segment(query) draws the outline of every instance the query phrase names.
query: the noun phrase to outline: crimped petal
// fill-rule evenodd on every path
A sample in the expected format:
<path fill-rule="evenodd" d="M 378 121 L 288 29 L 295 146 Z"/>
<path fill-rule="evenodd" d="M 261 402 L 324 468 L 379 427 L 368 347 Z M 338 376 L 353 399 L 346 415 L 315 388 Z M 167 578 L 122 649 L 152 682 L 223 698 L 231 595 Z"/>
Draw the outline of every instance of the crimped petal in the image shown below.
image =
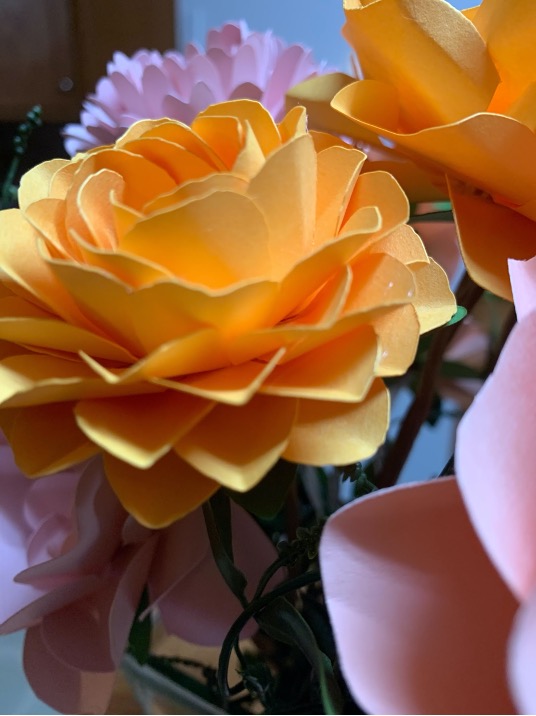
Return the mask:
<path fill-rule="evenodd" d="M 211 410 L 212 406 L 211 402 L 192 396 L 169 391 L 155 395 L 137 395 L 124 398 L 113 398 L 101 400 L 82 400 L 75 406 L 75 415 L 77 424 L 90 440 L 107 452 L 121 460 L 139 469 L 144 469 L 150 467 L 170 450 L 177 440 L 185 434 Z"/>
<path fill-rule="evenodd" d="M 532 312 L 514 327 L 491 376 L 479 392 L 460 424 L 457 435 L 456 464 L 461 490 L 475 528 L 490 556 L 505 580 L 520 598 L 526 597 L 536 586 L 536 552 L 526 547 L 536 539 L 536 528 L 533 516 L 536 499 L 536 484 L 530 467 L 536 459 L 536 446 L 534 438 L 536 429 L 534 369 L 534 357 L 536 349 L 536 312 Z M 516 489 L 512 489 L 508 475 L 515 475 Z"/>
<path fill-rule="evenodd" d="M 363 326 L 278 367 L 265 380 L 260 390 L 264 394 L 340 402 L 357 402 L 363 399 L 372 382 L 378 357 L 378 343 L 373 329 L 369 326 Z"/>
<path fill-rule="evenodd" d="M 106 474 L 114 491 L 126 510 L 136 518 L 142 525 L 155 529 L 166 527 L 191 512 L 208 499 L 221 486 L 216 482 L 206 478 L 171 451 L 149 468 L 140 470 L 107 454 L 103 455 Z"/>
<path fill-rule="evenodd" d="M 448 3 L 431 0 L 421 0 L 416 4 L 410 0 L 385 0 L 378 2 L 345 2 L 346 23 L 343 29 L 343 35 L 358 53 L 363 76 L 390 82 L 396 87 L 400 98 L 401 125 L 411 128 L 447 123 L 486 109 L 498 83 L 499 79 L 492 60 L 481 37 L 472 24 Z M 383 42 L 376 42 L 380 36 Z"/>
<path fill-rule="evenodd" d="M 296 414 L 297 400 L 255 395 L 248 404 L 239 407 L 223 405 L 218 405 L 187 435 L 174 447 L 180 456 L 203 474 L 236 491 L 245 492 L 256 485 L 281 456 L 287 445 Z"/>
<path fill-rule="evenodd" d="M 492 567 L 471 526 L 454 479 L 445 479 L 379 491 L 343 508 L 329 520 L 323 534 L 320 549 L 320 562 L 327 604 L 336 640 L 341 666 L 354 697 L 368 713 L 409 714 L 514 713 L 508 691 L 505 670 L 505 646 L 517 603 Z"/>
<path fill-rule="evenodd" d="M 282 456 L 294 462 L 312 465 L 335 464 L 343 465 L 356 462 L 372 455 L 384 440 L 389 422 L 389 394 L 382 381 L 377 378 L 362 403 L 354 404 L 307 400 L 300 400 L 298 414 L 290 435 L 290 441 Z"/>
<path fill-rule="evenodd" d="M 475 282 L 502 297 L 511 300 L 512 296 L 508 268 L 508 259 L 527 259 L 536 254 L 536 235 L 535 222 L 508 208 L 469 194 L 458 193 L 452 185 L 451 197 L 460 243 L 461 252 L 469 272 Z"/>

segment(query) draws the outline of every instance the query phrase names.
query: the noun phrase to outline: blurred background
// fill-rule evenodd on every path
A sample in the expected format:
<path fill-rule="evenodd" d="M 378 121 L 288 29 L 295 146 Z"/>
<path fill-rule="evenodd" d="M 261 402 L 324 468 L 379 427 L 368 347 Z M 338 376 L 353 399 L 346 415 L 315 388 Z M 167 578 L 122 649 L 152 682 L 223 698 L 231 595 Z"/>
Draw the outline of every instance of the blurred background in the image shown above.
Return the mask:
<path fill-rule="evenodd" d="M 272 29 L 288 42 L 299 42 L 313 48 L 316 60 L 326 60 L 332 67 L 349 70 L 349 51 L 339 32 L 343 22 L 342 0 L 213 0 L 39 0 L 0 0 L 0 76 L 2 80 L 2 100 L 0 104 L 0 174 L 3 175 L 11 158 L 11 143 L 16 126 L 35 103 L 43 104 L 44 127 L 37 130 L 23 164 L 23 171 L 41 160 L 65 155 L 59 131 L 65 122 L 77 120 L 84 95 L 92 91 L 116 49 L 130 54 L 142 47 L 165 50 L 174 46 L 181 49 L 191 40 L 203 45 L 207 30 L 230 20 L 245 19 L 251 29 L 262 31 Z M 49 714 L 56 713 L 33 696 L 26 682 L 22 667 L 22 633 L 0 637 L 0 714 Z M 425 427 L 402 478 L 425 475 L 432 455 L 434 465 L 451 455 L 451 444 L 444 438 L 452 431 L 448 421 L 434 430 Z M 407 399 L 403 394 L 395 407 L 399 414 L 403 413 Z M 474 3 L 452 0 L 455 7 L 464 8 Z"/>

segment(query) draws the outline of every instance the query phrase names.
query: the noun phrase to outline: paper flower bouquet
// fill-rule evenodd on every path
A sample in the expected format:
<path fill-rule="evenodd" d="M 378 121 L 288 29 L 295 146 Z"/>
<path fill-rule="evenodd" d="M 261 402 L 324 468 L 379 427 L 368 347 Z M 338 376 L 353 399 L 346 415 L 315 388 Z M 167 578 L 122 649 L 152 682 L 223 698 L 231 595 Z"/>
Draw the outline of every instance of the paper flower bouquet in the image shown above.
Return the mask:
<path fill-rule="evenodd" d="M 0 634 L 25 629 L 24 667 L 37 696 L 64 713 L 105 713 L 124 657 L 198 694 L 219 713 L 500 713 L 536 709 L 532 668 L 536 643 L 533 447 L 533 367 L 536 294 L 536 150 L 534 108 L 536 9 L 528 0 L 488 0 L 463 14 L 443 0 L 345 0 L 345 35 L 355 54 L 356 77 L 326 70 L 303 48 L 233 22 L 209 33 L 205 49 L 116 55 L 81 112 L 81 122 L 63 130 L 69 159 L 51 159 L 23 175 L 13 204 L 12 170 L 4 183 L 0 228 L 0 521 Z M 422 426 L 464 414 L 457 432 L 454 458 L 427 482 L 395 485 Z M 219 662 L 214 668 L 193 658 L 184 644 L 217 647 Z M 391 420 L 391 405 L 405 391 L 411 403 L 401 420 Z M 177 640 L 172 654 L 158 652 L 158 633 Z"/>

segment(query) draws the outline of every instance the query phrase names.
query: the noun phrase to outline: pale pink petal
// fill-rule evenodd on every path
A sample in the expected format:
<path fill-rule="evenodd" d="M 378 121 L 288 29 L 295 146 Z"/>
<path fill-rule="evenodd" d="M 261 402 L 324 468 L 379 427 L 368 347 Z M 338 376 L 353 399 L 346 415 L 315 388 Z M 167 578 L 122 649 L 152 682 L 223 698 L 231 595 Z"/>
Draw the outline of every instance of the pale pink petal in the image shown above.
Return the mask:
<path fill-rule="evenodd" d="M 455 480 L 449 477 L 428 483 L 407 485 L 375 493 L 343 508 L 328 521 L 321 541 L 320 560 L 326 598 L 343 672 L 354 697 L 367 713 L 402 714 L 504 714 L 513 712 L 506 682 L 505 665 L 506 643 L 517 603 L 500 579 L 483 550 L 469 522 Z"/>
<path fill-rule="evenodd" d="M 71 714 L 104 714 L 110 700 L 115 679 L 115 672 L 90 673 L 70 668 L 56 659 L 48 650 L 42 638 L 39 626 L 27 631 L 24 648 L 24 666 L 27 677 L 33 690 L 39 698 L 60 712 Z M 82 650 L 84 645 L 79 645 Z"/>
<path fill-rule="evenodd" d="M 515 326 L 502 352 L 495 370 L 478 394 L 460 424 L 457 435 L 456 468 L 463 496 L 474 526 L 491 558 L 507 583 L 520 598 L 526 597 L 536 585 L 536 550 L 526 546 L 536 544 L 536 482 L 534 478 L 534 466 L 536 462 L 536 384 L 534 380 L 534 357 L 536 353 L 536 312 L 532 312 Z"/>
<path fill-rule="evenodd" d="M 509 644 L 508 655 L 508 667 L 511 691 L 519 713 L 528 714 L 536 714 L 536 681 L 533 667 L 536 663 L 536 592 L 533 592 L 530 597 L 523 605 L 516 616 Z"/>
<path fill-rule="evenodd" d="M 207 645 L 220 645 L 229 628 L 242 611 L 240 604 L 222 578 L 212 556 L 201 509 L 169 528 L 157 553 L 154 572 L 149 583 L 152 595 L 160 594 L 157 605 L 167 631 L 191 642 Z M 247 594 L 251 597 L 264 570 L 277 556 L 275 548 L 253 519 L 243 510 L 233 505 L 232 514 L 234 557 L 237 565 L 244 573 L 248 581 Z M 256 630 L 256 624 L 250 621 L 242 636 L 252 635 Z M 189 548 L 186 555 L 184 548 L 185 543 Z"/>
<path fill-rule="evenodd" d="M 102 575 L 97 589 L 83 599 L 79 599 L 44 618 L 41 627 L 41 636 L 47 648 L 54 657 L 70 667 L 83 671 L 112 671 L 118 666 L 124 651 L 130 630 L 148 574 L 156 542 L 154 538 L 139 549 L 127 548 L 114 561 L 113 569 Z"/>
<path fill-rule="evenodd" d="M 516 260 L 510 259 L 508 263 L 516 312 L 518 320 L 521 320 L 529 313 L 536 310 L 536 257 L 526 261 Z"/>

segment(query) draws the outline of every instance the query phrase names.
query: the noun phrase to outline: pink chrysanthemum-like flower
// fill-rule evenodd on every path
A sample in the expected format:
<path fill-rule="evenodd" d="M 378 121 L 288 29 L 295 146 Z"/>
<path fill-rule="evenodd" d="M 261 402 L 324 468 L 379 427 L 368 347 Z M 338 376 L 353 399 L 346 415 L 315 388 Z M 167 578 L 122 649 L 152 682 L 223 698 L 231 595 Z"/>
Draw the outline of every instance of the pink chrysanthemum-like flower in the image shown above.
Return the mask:
<path fill-rule="evenodd" d="M 298 82 L 326 71 L 325 63 L 318 64 L 314 61 L 311 50 L 297 44 L 289 45 L 269 31 L 263 33 L 250 31 L 245 21 L 226 24 L 207 33 L 205 51 L 192 44 L 188 44 L 183 54 L 174 50 L 163 53 L 141 49 L 130 58 L 121 52 L 116 52 L 107 67 L 107 76 L 98 80 L 95 93 L 88 96 L 83 106 L 79 124 L 67 124 L 64 130 L 65 148 L 70 155 L 101 145 L 113 143 L 135 120 L 169 117 L 189 124 L 197 114 L 211 104 L 235 98 L 257 99 L 267 108 L 277 121 L 283 117 L 285 92 Z"/>

